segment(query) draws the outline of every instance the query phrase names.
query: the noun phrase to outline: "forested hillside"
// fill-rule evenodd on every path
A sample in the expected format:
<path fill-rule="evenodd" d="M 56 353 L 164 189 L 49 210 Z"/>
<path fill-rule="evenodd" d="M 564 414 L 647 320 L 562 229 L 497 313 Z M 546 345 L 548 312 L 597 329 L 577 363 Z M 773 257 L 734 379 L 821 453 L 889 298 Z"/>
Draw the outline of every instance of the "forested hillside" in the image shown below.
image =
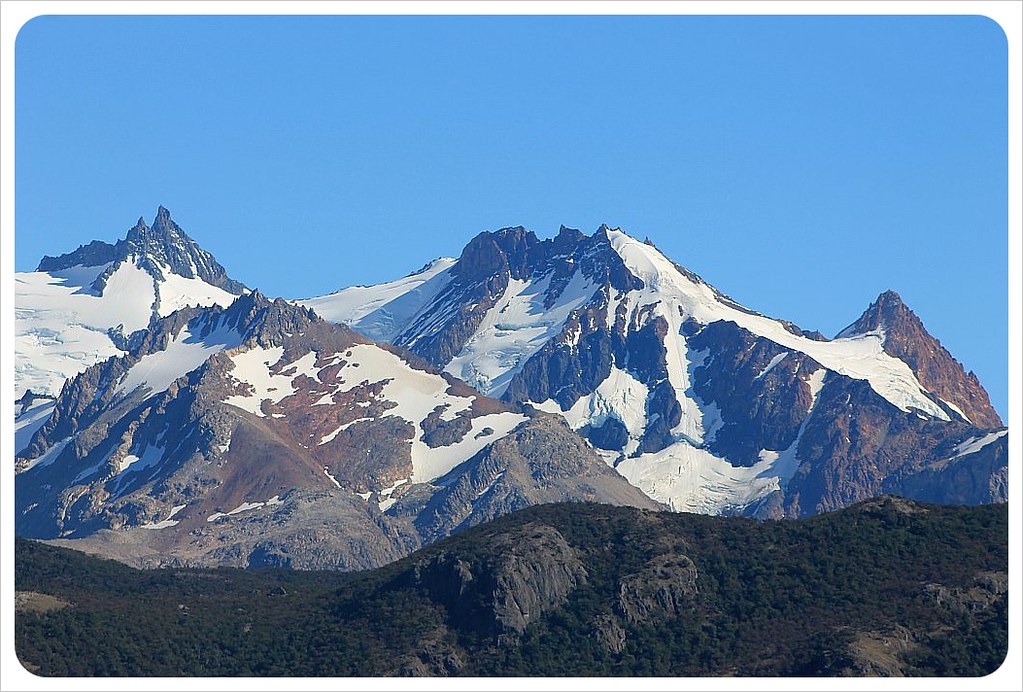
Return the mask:
<path fill-rule="evenodd" d="M 523 510 L 441 541 L 385 568 L 361 573 L 176 569 L 141 571 L 65 549 L 19 539 L 16 549 L 16 650 L 26 667 L 39 675 L 74 676 L 635 675 L 698 676 L 914 675 L 977 676 L 997 670 L 1007 650 L 1007 505 L 950 507 L 882 497 L 836 512 L 794 521 L 767 522 L 586 504 L 544 505 Z"/>

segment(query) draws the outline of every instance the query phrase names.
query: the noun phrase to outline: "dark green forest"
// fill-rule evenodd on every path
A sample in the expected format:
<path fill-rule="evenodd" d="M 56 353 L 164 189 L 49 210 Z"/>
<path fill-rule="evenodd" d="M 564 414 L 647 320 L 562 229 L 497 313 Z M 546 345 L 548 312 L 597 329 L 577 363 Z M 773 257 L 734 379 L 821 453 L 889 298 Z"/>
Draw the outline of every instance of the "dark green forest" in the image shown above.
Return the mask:
<path fill-rule="evenodd" d="M 362 676 L 366 675 L 605 676 L 814 676 L 863 675 L 982 676 L 999 668 L 1007 651 L 1008 506 L 951 507 L 884 498 L 798 521 L 760 521 L 584 504 L 556 504 L 529 508 L 448 538 L 384 568 L 362 573 L 172 569 L 142 571 L 66 549 L 21 539 L 16 543 L 16 651 L 27 669 L 44 676 Z"/>

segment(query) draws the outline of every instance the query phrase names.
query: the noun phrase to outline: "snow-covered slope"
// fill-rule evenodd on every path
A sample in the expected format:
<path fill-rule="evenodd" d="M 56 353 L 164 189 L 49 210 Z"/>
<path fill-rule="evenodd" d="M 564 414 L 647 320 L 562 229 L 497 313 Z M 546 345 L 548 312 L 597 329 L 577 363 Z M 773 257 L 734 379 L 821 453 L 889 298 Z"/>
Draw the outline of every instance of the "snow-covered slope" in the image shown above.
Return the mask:
<path fill-rule="evenodd" d="M 440 258 L 431 262 L 420 270 L 398 280 L 374 286 L 358 286 L 346 288 L 325 296 L 295 301 L 313 309 L 323 318 L 334 322 L 347 324 L 375 340 L 390 341 L 399 329 L 418 311 L 436 297 L 450 279 L 448 271 L 455 261 L 451 258 Z"/>
<path fill-rule="evenodd" d="M 944 367 L 945 360 L 925 373 L 914 354 L 940 349 L 921 328 L 911 336 L 921 345 L 894 350 L 883 320 L 831 340 L 738 305 L 693 273 L 675 264 L 650 244 L 603 225 L 592 237 L 563 227 L 555 239 L 541 240 L 521 227 L 483 233 L 468 244 L 459 259 L 424 279 L 342 291 L 336 296 L 372 295 L 372 311 L 328 297 L 303 301 L 305 305 L 331 307 L 327 317 L 406 347 L 487 394 L 562 414 L 623 475 L 654 498 L 678 508 L 710 512 L 754 511 L 771 493 L 785 493 L 792 478 L 797 485 L 812 476 L 804 466 L 824 467 L 852 457 L 869 467 L 870 459 L 884 460 L 890 449 L 842 451 L 838 447 L 859 441 L 838 435 L 838 446 L 824 451 L 816 438 L 835 428 L 838 409 L 828 411 L 830 428 L 810 425 L 818 401 L 843 396 L 853 418 L 879 407 L 886 417 L 907 421 L 936 445 L 936 428 L 956 436 L 975 424 L 962 411 L 977 411 L 980 387 L 955 384 L 966 375 Z M 819 488 L 818 510 L 836 499 Z M 859 482 L 853 494 L 871 492 L 873 481 Z M 791 505 L 786 511 L 807 513 L 806 492 L 800 506 Z M 922 378 L 943 384 L 939 390 L 923 386 Z"/>
<path fill-rule="evenodd" d="M 151 229 L 141 220 L 115 246 L 97 241 L 60 257 L 45 257 L 37 271 L 15 274 L 15 393 L 19 398 L 26 390 L 55 396 L 67 380 L 94 363 L 127 351 L 127 337 L 148 327 L 155 320 L 186 306 L 229 305 L 245 288 L 230 279 L 213 257 L 201 249 L 171 220 L 169 212 L 161 207 Z"/>

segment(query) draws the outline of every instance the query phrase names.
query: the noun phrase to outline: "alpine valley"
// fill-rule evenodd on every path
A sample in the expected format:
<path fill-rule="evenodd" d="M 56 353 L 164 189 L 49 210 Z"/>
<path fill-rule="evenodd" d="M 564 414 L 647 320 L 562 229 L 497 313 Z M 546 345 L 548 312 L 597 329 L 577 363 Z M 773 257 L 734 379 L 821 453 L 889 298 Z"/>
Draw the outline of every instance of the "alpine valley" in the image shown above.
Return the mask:
<path fill-rule="evenodd" d="M 360 570 L 388 564 L 446 536 L 535 504 L 579 502 L 774 519 L 820 514 L 886 494 L 923 502 L 970 505 L 1006 502 L 1008 433 L 980 383 L 949 354 L 894 292 L 885 292 L 834 339 L 743 307 L 646 243 L 603 225 L 591 235 L 564 227 L 550 240 L 519 227 L 478 234 L 457 257 L 436 259 L 417 272 L 383 285 L 345 288 L 326 296 L 287 301 L 243 286 L 181 229 L 161 206 L 151 227 L 141 220 L 113 245 L 96 240 L 62 256 L 43 258 L 35 272 L 16 275 L 16 533 L 146 566 L 220 566 Z"/>

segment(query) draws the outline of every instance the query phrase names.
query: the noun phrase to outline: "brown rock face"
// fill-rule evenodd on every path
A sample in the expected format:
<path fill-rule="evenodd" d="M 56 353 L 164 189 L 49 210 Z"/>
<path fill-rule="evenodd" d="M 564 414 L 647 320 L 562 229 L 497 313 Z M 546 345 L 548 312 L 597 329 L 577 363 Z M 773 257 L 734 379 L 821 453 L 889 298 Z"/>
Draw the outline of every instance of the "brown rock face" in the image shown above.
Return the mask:
<path fill-rule="evenodd" d="M 967 372 L 936 339 L 927 332 L 919 318 L 906 306 L 895 291 L 887 291 L 879 296 L 857 321 L 842 331 L 842 335 L 858 334 L 880 329 L 884 330 L 884 351 L 908 364 L 924 388 L 958 407 L 975 426 L 982 428 L 999 428 L 1004 424 L 990 403 L 989 397 L 973 372 Z"/>

